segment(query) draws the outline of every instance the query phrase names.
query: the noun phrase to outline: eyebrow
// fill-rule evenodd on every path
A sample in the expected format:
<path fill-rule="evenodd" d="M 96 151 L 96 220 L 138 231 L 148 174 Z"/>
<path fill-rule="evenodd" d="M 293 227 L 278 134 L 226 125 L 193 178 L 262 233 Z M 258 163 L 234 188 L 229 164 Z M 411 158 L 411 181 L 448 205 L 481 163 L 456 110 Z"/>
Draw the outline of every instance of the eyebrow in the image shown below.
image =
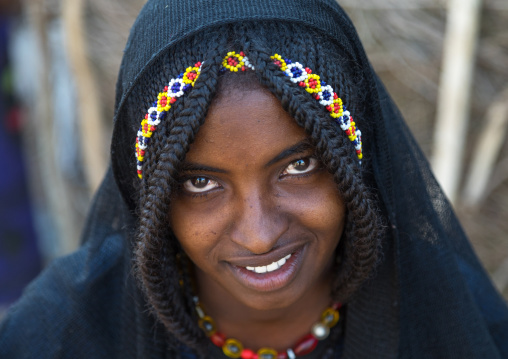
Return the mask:
<path fill-rule="evenodd" d="M 300 154 L 314 149 L 308 138 L 305 139 L 288 148 L 284 150 L 266 164 L 265 167 L 268 167 L 295 154 Z"/>
<path fill-rule="evenodd" d="M 268 162 L 264 167 L 268 167 L 291 156 L 295 154 L 300 154 L 310 150 L 314 149 L 308 138 L 307 138 L 284 150 Z M 180 172 L 201 172 L 224 173 L 228 173 L 228 171 L 198 163 L 184 162 L 181 166 Z"/>
<path fill-rule="evenodd" d="M 227 171 L 213 167 L 197 163 L 193 163 L 185 162 L 181 165 L 181 171 L 179 172 L 208 172 L 223 173 L 227 173 Z"/>

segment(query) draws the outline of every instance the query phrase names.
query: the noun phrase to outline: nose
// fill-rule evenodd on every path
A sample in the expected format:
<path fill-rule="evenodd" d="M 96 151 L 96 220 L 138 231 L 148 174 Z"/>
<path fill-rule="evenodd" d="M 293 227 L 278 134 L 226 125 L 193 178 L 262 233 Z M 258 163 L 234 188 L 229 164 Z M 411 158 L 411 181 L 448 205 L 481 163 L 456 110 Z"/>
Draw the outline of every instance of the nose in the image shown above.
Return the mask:
<path fill-rule="evenodd" d="M 267 194 L 266 191 L 253 190 L 237 199 L 235 219 L 230 232 L 231 240 L 254 254 L 261 254 L 269 252 L 276 244 L 279 239 L 288 228 L 288 219 L 278 202 L 279 202 L 278 196 L 271 194 Z"/>

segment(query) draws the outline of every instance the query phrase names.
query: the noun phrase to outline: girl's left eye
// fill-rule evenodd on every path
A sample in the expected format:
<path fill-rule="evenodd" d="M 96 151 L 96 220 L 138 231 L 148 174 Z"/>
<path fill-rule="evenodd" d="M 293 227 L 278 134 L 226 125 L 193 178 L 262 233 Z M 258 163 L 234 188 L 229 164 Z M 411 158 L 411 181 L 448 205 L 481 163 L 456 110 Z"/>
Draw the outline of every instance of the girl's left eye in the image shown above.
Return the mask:
<path fill-rule="evenodd" d="M 183 183 L 183 186 L 186 191 L 193 193 L 201 193 L 206 192 L 219 187 L 220 186 L 218 182 L 209 178 L 202 176 L 197 176 L 199 177 L 194 177 L 187 180 Z"/>
<path fill-rule="evenodd" d="M 318 167 L 318 162 L 315 158 L 309 157 L 305 158 L 302 158 L 294 161 L 288 165 L 282 174 L 285 175 L 293 175 L 304 174 L 310 172 Z"/>

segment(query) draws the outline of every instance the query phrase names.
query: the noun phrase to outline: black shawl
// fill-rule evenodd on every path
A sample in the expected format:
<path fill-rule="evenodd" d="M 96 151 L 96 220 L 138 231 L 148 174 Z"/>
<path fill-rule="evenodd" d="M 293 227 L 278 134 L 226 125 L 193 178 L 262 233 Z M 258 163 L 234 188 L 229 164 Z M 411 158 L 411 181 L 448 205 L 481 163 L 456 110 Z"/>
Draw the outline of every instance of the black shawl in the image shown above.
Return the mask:
<path fill-rule="evenodd" d="M 248 20 L 276 20 L 299 23 L 313 28 L 353 54 L 363 69 L 368 88 L 372 91 L 373 116 L 368 127 L 359 125 L 373 171 L 374 180 L 389 224 L 389 238 L 383 245 L 384 258 L 374 277 L 367 282 L 349 304 L 345 331 L 344 358 L 508 358 L 508 310 L 503 300 L 495 290 L 471 248 L 448 202 L 434 178 L 428 164 L 382 84 L 370 66 L 352 23 L 342 9 L 332 0 L 264 0 L 246 1 L 210 0 L 149 0 L 134 25 L 125 51 L 118 82 L 112 154 L 112 166 L 96 196 L 86 227 L 83 246 L 74 254 L 56 261 L 27 289 L 23 297 L 10 311 L 0 327 L 0 358 L 58 357 L 81 358 L 137 358 L 168 357 L 194 358 L 183 346 L 177 353 L 167 350 L 164 330 L 149 313 L 131 274 L 131 243 L 127 240 L 137 219 L 132 215 L 131 186 L 131 167 L 124 166 L 132 152 L 122 150 L 132 148 L 133 126 L 124 114 L 126 99 L 147 68 L 167 49 L 177 42 L 197 32 L 216 25 Z"/>

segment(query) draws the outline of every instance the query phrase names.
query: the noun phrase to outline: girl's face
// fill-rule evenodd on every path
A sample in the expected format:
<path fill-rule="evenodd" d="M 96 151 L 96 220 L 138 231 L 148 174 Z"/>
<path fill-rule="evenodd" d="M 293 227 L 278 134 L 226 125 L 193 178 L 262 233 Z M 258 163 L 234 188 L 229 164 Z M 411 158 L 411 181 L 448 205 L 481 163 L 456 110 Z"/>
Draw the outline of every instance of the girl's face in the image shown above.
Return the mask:
<path fill-rule="evenodd" d="M 270 92 L 257 85 L 221 93 L 213 102 L 206 119 L 188 153 L 181 174 L 181 189 L 173 198 L 169 217 L 173 231 L 187 254 L 195 265 L 199 289 L 204 287 L 222 296 L 224 300 L 233 300 L 250 308 L 263 310 L 287 307 L 303 298 L 305 293 L 330 284 L 330 269 L 335 256 L 334 252 L 344 228 L 345 208 L 331 175 L 315 157 L 307 135 L 283 109 L 280 103 Z"/>

